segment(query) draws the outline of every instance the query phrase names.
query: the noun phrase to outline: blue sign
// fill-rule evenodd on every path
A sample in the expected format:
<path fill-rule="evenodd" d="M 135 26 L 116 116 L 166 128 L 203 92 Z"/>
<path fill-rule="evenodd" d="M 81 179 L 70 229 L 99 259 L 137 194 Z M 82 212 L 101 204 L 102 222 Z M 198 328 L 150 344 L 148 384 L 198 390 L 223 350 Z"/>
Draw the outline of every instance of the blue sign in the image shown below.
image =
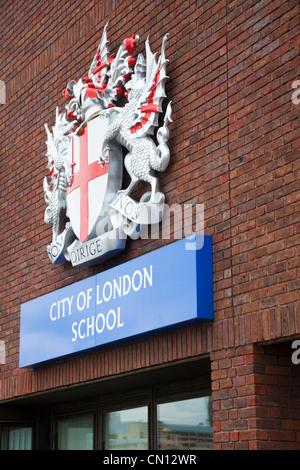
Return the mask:
<path fill-rule="evenodd" d="M 194 321 L 213 319 L 212 237 L 196 235 L 193 240 L 185 239 L 175 242 L 164 247 L 94 276 L 83 280 L 21 305 L 20 350 L 20 367 L 31 365 L 117 341 L 160 330 L 167 327 L 184 324 Z"/>

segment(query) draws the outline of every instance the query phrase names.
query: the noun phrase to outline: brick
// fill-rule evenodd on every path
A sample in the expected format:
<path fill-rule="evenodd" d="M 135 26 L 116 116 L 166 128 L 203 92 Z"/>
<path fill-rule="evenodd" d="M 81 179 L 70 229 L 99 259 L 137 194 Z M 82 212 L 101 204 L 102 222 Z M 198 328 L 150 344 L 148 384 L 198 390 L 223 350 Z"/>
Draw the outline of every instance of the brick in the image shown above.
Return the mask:
<path fill-rule="evenodd" d="M 266 366 L 266 373 L 269 374 L 273 374 L 277 376 L 286 375 L 284 376 L 289 376 L 291 375 L 291 371 L 290 367 L 276 366 Z"/>
<path fill-rule="evenodd" d="M 286 429 L 291 430 L 299 431 L 300 429 L 300 424 L 299 420 L 293 420 L 289 419 L 288 421 L 287 419 L 285 423 Z"/>
<path fill-rule="evenodd" d="M 282 442 L 287 441 L 295 441 L 295 434 L 294 432 L 278 431 L 270 431 L 269 435 L 269 439 L 274 441 L 278 441 Z"/>
<path fill-rule="evenodd" d="M 239 441 L 239 432 L 235 431 L 234 431 L 230 434 L 230 438 L 231 442 L 234 442 Z"/>

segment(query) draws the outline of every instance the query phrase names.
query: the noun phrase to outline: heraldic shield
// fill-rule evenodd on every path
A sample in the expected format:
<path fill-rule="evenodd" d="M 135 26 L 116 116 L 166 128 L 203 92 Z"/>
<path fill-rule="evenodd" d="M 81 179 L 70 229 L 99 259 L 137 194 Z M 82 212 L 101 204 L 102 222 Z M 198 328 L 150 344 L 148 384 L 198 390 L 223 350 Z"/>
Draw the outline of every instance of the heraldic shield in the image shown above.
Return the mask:
<path fill-rule="evenodd" d="M 67 205 L 68 215 L 74 232 L 77 238 L 82 242 L 95 237 L 102 232 L 101 227 L 109 229 L 108 205 L 110 204 L 116 193 L 121 188 L 122 180 L 122 151 L 121 146 L 117 145 L 110 146 L 109 153 L 109 165 L 108 162 L 108 155 L 101 155 L 101 151 L 103 142 L 103 138 L 109 124 L 108 119 L 101 114 L 87 122 L 80 136 L 73 132 L 69 147 L 69 153 L 72 164 L 72 181 L 67 190 Z"/>

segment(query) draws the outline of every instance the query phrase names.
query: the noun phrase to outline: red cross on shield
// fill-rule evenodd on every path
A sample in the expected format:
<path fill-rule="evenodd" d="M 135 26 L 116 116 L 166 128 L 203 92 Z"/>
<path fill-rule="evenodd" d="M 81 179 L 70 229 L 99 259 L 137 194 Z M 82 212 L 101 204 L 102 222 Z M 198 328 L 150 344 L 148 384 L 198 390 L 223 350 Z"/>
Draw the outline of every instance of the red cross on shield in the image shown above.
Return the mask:
<path fill-rule="evenodd" d="M 98 116 L 87 123 L 83 133 L 79 136 L 73 135 L 71 144 L 73 176 L 71 184 L 67 190 L 68 213 L 74 233 L 84 243 L 93 229 L 101 212 L 107 191 L 108 181 L 108 164 L 100 165 L 99 158 L 101 151 L 104 133 L 108 125 L 107 120 Z"/>

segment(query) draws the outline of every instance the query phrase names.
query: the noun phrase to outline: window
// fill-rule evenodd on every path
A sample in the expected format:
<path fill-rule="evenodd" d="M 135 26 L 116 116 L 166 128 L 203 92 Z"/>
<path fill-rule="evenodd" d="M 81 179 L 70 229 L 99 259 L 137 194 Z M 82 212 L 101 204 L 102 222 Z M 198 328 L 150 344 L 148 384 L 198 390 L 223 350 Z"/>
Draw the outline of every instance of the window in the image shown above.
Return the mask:
<path fill-rule="evenodd" d="M 105 449 L 114 450 L 148 450 L 148 407 L 140 407 L 131 409 L 112 412 L 106 414 L 105 419 L 105 435 L 104 439 L 105 443 Z"/>
<path fill-rule="evenodd" d="M 32 450 L 32 427 L 14 426 L 5 426 L 2 428 L 1 449 L 4 450 Z"/>
<path fill-rule="evenodd" d="M 93 450 L 94 432 L 93 433 L 94 423 L 93 414 L 88 415 L 80 416 L 72 418 L 69 418 L 58 420 L 56 424 L 57 428 L 57 450 Z"/>
<path fill-rule="evenodd" d="M 157 407 L 157 431 L 158 449 L 168 450 L 169 449 L 184 450 L 211 449 L 213 445 L 212 438 L 212 422 L 211 401 L 209 396 L 160 404 Z"/>
<path fill-rule="evenodd" d="M 50 445 L 55 449 L 70 449 L 136 450 L 182 450 L 213 449 L 212 412 L 210 382 L 210 363 L 201 360 L 151 371 L 143 372 L 120 378 L 91 385 L 91 393 L 83 398 L 67 401 L 57 404 L 51 408 L 51 420 L 54 425 L 53 439 Z"/>

